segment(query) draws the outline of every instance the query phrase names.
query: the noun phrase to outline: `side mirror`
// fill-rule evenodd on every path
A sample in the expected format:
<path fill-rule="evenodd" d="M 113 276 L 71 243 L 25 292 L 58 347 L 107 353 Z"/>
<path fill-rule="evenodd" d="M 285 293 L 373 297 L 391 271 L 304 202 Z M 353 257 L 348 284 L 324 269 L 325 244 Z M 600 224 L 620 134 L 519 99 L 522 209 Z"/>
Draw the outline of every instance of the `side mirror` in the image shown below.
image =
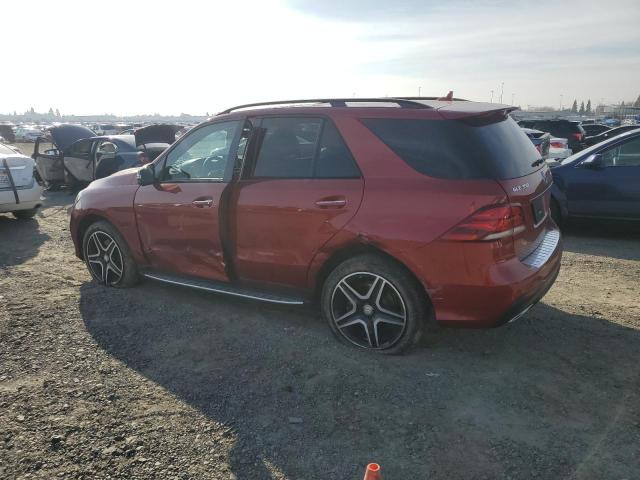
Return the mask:
<path fill-rule="evenodd" d="M 602 154 L 596 153 L 598 154 L 593 154 L 588 157 L 582 163 L 582 167 L 597 170 L 605 169 L 605 165 L 604 158 Z"/>
<path fill-rule="evenodd" d="M 150 185 L 154 184 L 156 181 L 154 164 L 148 164 L 138 170 L 137 177 L 138 184 L 141 186 Z"/>

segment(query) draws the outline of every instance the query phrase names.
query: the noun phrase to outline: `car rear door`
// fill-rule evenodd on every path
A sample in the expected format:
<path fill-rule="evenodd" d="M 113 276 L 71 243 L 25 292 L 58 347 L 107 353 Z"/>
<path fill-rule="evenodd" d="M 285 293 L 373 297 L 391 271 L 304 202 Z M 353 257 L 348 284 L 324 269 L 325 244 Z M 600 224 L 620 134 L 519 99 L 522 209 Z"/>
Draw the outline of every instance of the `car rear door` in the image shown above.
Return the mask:
<path fill-rule="evenodd" d="M 223 194 L 229 183 L 234 163 L 229 161 L 235 147 L 240 131 L 240 121 L 224 121 L 205 125 L 191 131 L 155 163 L 158 180 L 157 184 L 140 187 L 135 198 L 135 213 L 143 249 L 152 267 L 158 270 L 208 279 L 228 281 L 221 237 L 221 203 Z"/>
<path fill-rule="evenodd" d="M 91 182 L 94 178 L 94 172 L 93 149 L 95 142 L 93 139 L 83 139 L 74 143 L 65 151 L 64 160 L 64 167 L 75 179 L 81 182 Z"/>
<path fill-rule="evenodd" d="M 252 283 L 275 284 L 296 288 L 305 288 L 308 268 L 315 253 L 353 217 L 360 205 L 363 189 L 363 180 L 352 156 L 332 121 L 326 118 L 282 116 L 251 119 L 257 127 L 251 145 L 260 145 L 254 151 L 251 147 L 240 180 L 233 185 L 230 203 L 233 226 L 233 271 L 238 280 Z"/>

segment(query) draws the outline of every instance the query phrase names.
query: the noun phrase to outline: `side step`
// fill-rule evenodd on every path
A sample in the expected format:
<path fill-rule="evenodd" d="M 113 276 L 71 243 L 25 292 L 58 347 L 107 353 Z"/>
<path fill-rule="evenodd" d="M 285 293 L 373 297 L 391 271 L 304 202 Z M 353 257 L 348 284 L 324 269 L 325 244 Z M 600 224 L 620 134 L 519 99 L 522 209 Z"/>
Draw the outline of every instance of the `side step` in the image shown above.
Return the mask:
<path fill-rule="evenodd" d="M 141 273 L 144 277 L 170 284 L 188 287 L 211 292 L 224 294 L 272 303 L 292 305 L 301 305 L 305 303 L 303 297 L 287 296 L 264 292 L 256 290 L 240 288 L 221 282 L 200 279 L 186 278 L 174 275 L 152 272 L 154 273 Z"/>

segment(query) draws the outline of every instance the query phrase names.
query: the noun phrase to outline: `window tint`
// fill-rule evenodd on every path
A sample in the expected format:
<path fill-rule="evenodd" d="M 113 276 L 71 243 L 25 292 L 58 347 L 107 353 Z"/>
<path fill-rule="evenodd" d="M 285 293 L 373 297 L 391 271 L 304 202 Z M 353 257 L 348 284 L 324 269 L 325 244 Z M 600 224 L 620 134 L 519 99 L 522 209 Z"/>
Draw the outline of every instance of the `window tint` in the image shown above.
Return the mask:
<path fill-rule="evenodd" d="M 363 123 L 392 150 L 407 163 L 417 171 L 430 176 L 448 179 L 477 179 L 481 178 L 504 179 L 516 178 L 529 174 L 543 166 L 541 165 L 531 166 L 541 157 L 527 136 L 513 119 L 501 117 L 498 122 L 478 125 L 454 120 L 377 119 L 364 119 Z"/>
<path fill-rule="evenodd" d="M 167 157 L 162 173 L 161 178 L 166 181 L 223 180 L 228 162 L 232 143 L 240 124 L 239 120 L 208 125 L 185 135 Z"/>
<path fill-rule="evenodd" d="M 636 167 L 640 166 L 640 137 L 636 138 L 608 150 L 603 153 L 604 164 L 608 167 L 622 167 L 620 166 L 629 167 Z"/>
<path fill-rule="evenodd" d="M 264 118 L 260 127 L 264 129 L 264 135 L 254 170 L 254 177 L 287 178 L 311 178 L 313 174 L 313 163 L 322 120 L 317 118 L 302 118 L 285 117 L 281 118 Z"/>
<path fill-rule="evenodd" d="M 314 178 L 360 178 L 360 173 L 349 150 L 333 122 L 325 120 L 322 131 L 322 134 L 314 171 Z"/>

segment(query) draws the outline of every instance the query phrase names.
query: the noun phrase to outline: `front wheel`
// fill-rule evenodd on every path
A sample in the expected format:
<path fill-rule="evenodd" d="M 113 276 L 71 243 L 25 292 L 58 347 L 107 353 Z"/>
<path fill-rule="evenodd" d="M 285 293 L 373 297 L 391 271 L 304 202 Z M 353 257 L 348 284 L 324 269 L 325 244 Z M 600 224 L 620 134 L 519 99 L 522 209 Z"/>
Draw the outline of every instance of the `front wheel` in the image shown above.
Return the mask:
<path fill-rule="evenodd" d="M 24 220 L 33 218 L 36 214 L 38 210 L 37 206 L 36 208 L 28 209 L 24 210 L 20 210 L 12 212 L 12 213 L 15 218 Z"/>
<path fill-rule="evenodd" d="M 88 226 L 83 238 L 83 256 L 88 269 L 94 279 L 101 284 L 118 288 L 125 288 L 133 286 L 138 280 L 137 268 L 126 242 L 119 232 L 110 224 L 105 221 L 100 221 Z"/>
<path fill-rule="evenodd" d="M 415 280 L 403 267 L 388 259 L 374 254 L 367 254 L 354 257 L 343 262 L 332 271 L 323 285 L 321 301 L 322 312 L 332 331 L 340 341 L 349 345 L 381 353 L 390 354 L 400 353 L 417 342 L 423 333 L 429 310 L 427 297 Z"/>

